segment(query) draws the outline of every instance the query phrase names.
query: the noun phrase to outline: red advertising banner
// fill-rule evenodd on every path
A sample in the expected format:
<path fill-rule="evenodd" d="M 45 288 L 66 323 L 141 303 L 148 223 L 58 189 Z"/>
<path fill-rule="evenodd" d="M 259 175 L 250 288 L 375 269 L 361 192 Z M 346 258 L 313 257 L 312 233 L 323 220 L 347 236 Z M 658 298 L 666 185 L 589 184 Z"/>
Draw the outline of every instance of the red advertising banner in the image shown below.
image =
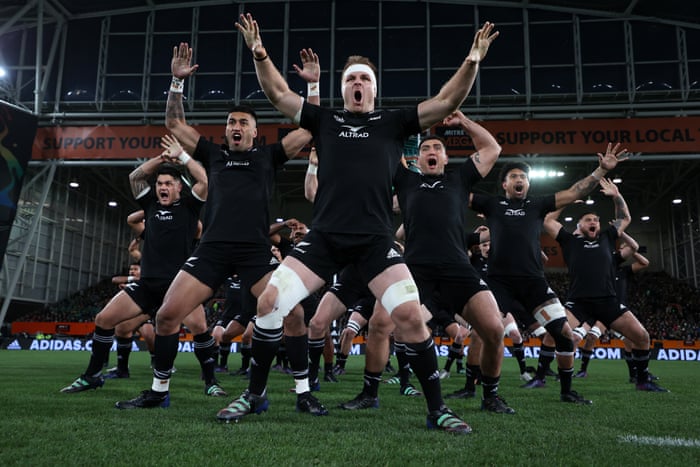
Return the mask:
<path fill-rule="evenodd" d="M 601 151 L 608 142 L 620 142 L 633 153 L 697 153 L 700 149 L 700 116 L 671 118 L 593 119 L 579 120 L 533 120 L 485 121 L 480 123 L 494 135 L 503 148 L 503 155 L 531 154 L 570 155 L 590 155 Z M 97 126 L 93 127 L 40 127 L 34 141 L 32 156 L 33 160 L 52 159 L 133 159 L 153 156 L 160 152 L 160 139 L 166 131 L 164 126 Z M 437 126 L 430 132 L 442 136 L 447 140 L 448 154 L 454 156 L 467 156 L 474 151 L 469 137 L 460 129 Z M 260 124 L 258 130 L 258 143 L 267 144 L 277 141 L 295 127 L 290 124 Z M 202 135 L 215 142 L 223 142 L 224 123 L 220 125 L 200 125 L 195 127 Z"/>

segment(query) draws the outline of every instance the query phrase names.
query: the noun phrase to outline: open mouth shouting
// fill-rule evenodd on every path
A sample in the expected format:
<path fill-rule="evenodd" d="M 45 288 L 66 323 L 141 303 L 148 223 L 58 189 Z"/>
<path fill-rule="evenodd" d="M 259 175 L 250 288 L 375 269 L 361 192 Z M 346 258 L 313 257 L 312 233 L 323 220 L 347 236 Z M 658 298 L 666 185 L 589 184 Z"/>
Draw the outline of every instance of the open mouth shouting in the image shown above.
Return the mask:
<path fill-rule="evenodd" d="M 362 100 L 362 93 L 360 89 L 355 89 L 353 93 L 353 95 L 354 103 L 358 105 L 361 104 Z"/>

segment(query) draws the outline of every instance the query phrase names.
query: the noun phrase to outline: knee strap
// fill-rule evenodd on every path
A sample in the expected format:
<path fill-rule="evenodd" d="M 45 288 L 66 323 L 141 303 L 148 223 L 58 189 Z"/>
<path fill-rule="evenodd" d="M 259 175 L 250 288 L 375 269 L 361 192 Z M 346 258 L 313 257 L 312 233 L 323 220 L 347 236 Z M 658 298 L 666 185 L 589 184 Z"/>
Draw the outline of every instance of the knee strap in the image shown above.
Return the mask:
<path fill-rule="evenodd" d="M 381 298 L 382 305 L 390 315 L 395 308 L 406 302 L 415 300 L 416 302 L 420 303 L 419 295 L 417 287 L 415 283 L 412 279 L 403 279 L 389 286 L 385 291 Z"/>
<path fill-rule="evenodd" d="M 267 329 L 276 329 L 281 328 L 283 324 L 283 320 L 298 303 L 309 295 L 309 291 L 306 288 L 303 282 L 296 272 L 282 263 L 274 272 L 271 277 L 268 284 L 276 287 L 278 291 L 274 306 L 270 313 L 257 318 L 256 323 L 260 328 Z"/>

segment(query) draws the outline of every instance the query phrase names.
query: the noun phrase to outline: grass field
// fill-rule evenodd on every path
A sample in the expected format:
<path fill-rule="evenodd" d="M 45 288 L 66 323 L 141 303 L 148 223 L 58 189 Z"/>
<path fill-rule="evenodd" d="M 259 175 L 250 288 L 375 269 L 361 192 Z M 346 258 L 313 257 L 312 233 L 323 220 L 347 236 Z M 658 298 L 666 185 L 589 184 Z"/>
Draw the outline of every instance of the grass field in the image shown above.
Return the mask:
<path fill-rule="evenodd" d="M 171 390 L 171 407 L 164 409 L 121 411 L 114 408 L 114 401 L 131 398 L 150 386 L 151 375 L 145 351 L 132 354 L 130 379 L 108 380 L 103 388 L 78 394 L 58 393 L 85 369 L 89 355 L 85 352 L 1 351 L 0 356 L 0 452 L 2 465 L 302 465 L 447 465 L 678 466 L 700 466 L 700 368 L 697 362 L 651 362 L 652 371 L 662 379 L 658 383 L 670 389 L 670 393 L 640 393 L 628 382 L 624 361 L 591 361 L 588 378 L 575 380 L 575 389 L 594 401 L 593 406 L 575 406 L 558 402 L 558 383 L 550 379 L 545 389 L 521 390 L 514 359 L 505 359 L 500 393 L 517 412 L 514 416 L 480 412 L 478 399 L 450 401 L 450 406 L 471 424 L 475 432 L 464 437 L 426 430 L 424 399 L 400 396 L 396 385 L 381 385 L 379 410 L 348 412 L 334 407 L 355 396 L 361 388 L 363 357 L 350 357 L 347 373 L 338 384 L 325 383 L 317 396 L 331 411 L 327 418 L 295 413 L 292 377 L 272 371 L 269 388 L 270 410 L 259 416 L 249 416 L 237 424 L 219 424 L 214 414 L 245 388 L 246 379 L 222 374 L 221 384 L 233 397 L 222 399 L 205 397 L 194 354 L 179 354 Z M 464 376 L 455 373 L 443 382 L 444 393 L 463 387 Z M 229 368 L 239 368 L 239 355 L 231 355 Z"/>

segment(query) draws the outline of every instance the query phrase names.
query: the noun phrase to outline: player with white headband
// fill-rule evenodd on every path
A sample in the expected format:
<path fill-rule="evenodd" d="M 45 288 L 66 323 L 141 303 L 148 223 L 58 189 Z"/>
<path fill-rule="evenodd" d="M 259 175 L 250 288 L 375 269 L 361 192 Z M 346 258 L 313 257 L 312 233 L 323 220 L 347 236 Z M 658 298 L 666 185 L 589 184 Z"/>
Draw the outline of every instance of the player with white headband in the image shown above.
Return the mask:
<path fill-rule="evenodd" d="M 242 15 L 236 24 L 253 56 L 259 82 L 268 99 L 281 112 L 312 133 L 318 156 L 318 185 L 311 231 L 278 268 L 258 300 L 258 311 L 252 345 L 253 363 L 248 390 L 216 415 L 221 420 L 238 420 L 250 413 L 259 413 L 267 408 L 266 387 L 269 370 L 281 337 L 282 320 L 292 307 L 311 292 L 318 289 L 345 265 L 354 264 L 381 306 L 376 312 L 388 313 L 404 340 L 410 365 L 421 384 L 428 408 L 427 427 L 462 434 L 471 433 L 471 427 L 445 405 L 442 398 L 434 342 L 423 320 L 417 288 L 401 254 L 395 249 L 393 241 L 392 179 L 399 164 L 405 139 L 431 127 L 460 107 L 471 89 L 478 71 L 479 64 L 498 35 L 492 24 L 487 22 L 476 33 L 467 57 L 437 95 L 410 108 L 390 112 L 374 110 L 377 91 L 376 69 L 368 58 L 356 55 L 349 58 L 343 70 L 341 86 L 344 110 L 331 110 L 310 104 L 291 89 L 273 63 L 262 41 L 258 25 L 250 14 Z M 366 369 L 365 378 L 381 378 L 381 370 L 374 372 Z"/>

